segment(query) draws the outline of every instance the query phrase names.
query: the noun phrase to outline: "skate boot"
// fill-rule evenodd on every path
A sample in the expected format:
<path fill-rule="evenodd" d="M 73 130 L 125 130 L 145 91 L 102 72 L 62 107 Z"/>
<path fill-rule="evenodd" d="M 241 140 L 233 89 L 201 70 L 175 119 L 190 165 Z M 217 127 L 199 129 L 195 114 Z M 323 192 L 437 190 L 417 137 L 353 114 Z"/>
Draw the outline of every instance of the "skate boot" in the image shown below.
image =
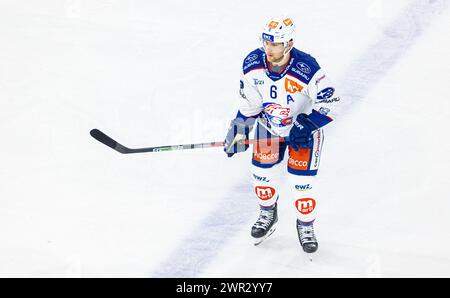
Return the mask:
<path fill-rule="evenodd" d="M 308 253 L 308 254 L 316 252 L 318 248 L 318 243 L 314 233 L 314 228 L 312 223 L 307 225 L 303 224 L 303 226 L 299 220 L 297 220 L 297 226 L 298 236 L 299 240 L 304 252 Z"/>
<path fill-rule="evenodd" d="M 258 219 L 252 227 L 251 232 L 251 236 L 256 239 L 254 245 L 258 245 L 262 242 L 274 232 L 276 228 L 276 223 L 278 219 L 277 214 L 277 206 L 276 203 L 274 209 L 267 210 L 261 209 L 260 214 Z"/>

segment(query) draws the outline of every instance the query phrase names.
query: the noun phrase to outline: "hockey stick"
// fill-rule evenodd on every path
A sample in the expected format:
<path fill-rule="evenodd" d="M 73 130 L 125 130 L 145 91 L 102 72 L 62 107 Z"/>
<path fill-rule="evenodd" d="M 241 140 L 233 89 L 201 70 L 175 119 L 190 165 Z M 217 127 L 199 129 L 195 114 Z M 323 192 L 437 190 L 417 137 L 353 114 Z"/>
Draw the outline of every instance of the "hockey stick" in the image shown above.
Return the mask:
<path fill-rule="evenodd" d="M 139 148 L 134 149 L 126 147 L 111 138 L 99 130 L 97 129 L 92 129 L 89 134 L 98 141 L 115 150 L 123 154 L 153 152 L 169 151 L 191 149 L 203 148 L 220 147 L 224 147 L 224 141 L 216 142 L 202 143 L 162 146 Z M 262 141 L 268 141 L 268 139 L 254 139 L 252 140 L 243 141 L 241 144 L 255 144 Z M 275 138 L 281 142 L 283 142 L 286 140 Z"/>
<path fill-rule="evenodd" d="M 270 133 L 275 136 L 278 137 L 283 138 L 280 136 L 276 133 L 270 128 L 269 128 L 267 124 L 262 121 L 262 118 L 257 118 L 257 122 L 262 126 Z M 287 141 L 287 137 L 284 137 L 285 141 Z"/>

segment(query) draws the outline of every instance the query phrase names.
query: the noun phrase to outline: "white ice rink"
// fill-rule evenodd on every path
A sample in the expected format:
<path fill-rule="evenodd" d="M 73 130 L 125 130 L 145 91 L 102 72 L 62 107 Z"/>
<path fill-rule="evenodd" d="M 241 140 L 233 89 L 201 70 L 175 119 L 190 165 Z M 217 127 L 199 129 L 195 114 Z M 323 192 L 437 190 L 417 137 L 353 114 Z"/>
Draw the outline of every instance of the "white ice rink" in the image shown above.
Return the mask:
<path fill-rule="evenodd" d="M 450 99 L 447 87 L 450 70 L 450 11 L 446 0 L 239 1 L 49 0 L 34 1 L 0 0 L 0 277 L 450 277 L 450 203 L 448 170 L 450 166 Z M 247 53 L 259 46 L 258 34 L 268 17 L 289 12 L 298 27 L 296 47 L 314 55 L 341 91 L 346 104 L 345 112 L 325 130 L 326 136 L 319 175 L 321 188 L 316 229 L 320 247 L 311 263 L 301 250 L 295 228 L 294 200 L 281 192 L 278 229 L 264 244 L 254 247 L 249 229 L 259 214 L 250 174 L 250 150 L 230 159 L 218 148 L 126 155 L 122 155 L 90 138 L 89 129 L 98 128 L 129 147 L 142 147 L 223 140 L 230 120 L 235 115 L 242 60 Z"/>

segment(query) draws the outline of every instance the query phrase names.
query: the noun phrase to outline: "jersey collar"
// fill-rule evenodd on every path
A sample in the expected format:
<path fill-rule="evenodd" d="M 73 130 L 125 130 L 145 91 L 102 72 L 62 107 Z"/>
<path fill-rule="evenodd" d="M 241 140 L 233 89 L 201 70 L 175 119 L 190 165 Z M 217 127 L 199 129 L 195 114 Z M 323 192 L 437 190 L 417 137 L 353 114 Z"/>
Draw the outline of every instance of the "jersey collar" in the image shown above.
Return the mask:
<path fill-rule="evenodd" d="M 266 75 L 274 81 L 276 81 L 284 77 L 290 68 L 294 61 L 294 57 L 291 56 L 290 60 L 288 62 L 280 73 L 272 71 L 271 66 L 270 68 L 270 63 L 268 63 L 267 58 L 265 53 L 263 53 L 263 59 Z"/>

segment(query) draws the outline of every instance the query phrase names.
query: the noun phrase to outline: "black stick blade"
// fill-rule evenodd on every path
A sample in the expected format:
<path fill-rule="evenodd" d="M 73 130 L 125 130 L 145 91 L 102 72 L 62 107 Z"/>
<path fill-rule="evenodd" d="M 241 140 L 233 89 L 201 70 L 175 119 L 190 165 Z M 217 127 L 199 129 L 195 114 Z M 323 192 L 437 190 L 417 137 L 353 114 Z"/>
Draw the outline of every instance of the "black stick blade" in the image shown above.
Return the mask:
<path fill-rule="evenodd" d="M 90 135 L 97 140 L 102 143 L 114 149 L 117 145 L 117 142 L 99 130 L 97 129 L 93 129 L 90 131 Z"/>
<path fill-rule="evenodd" d="M 132 150 L 126 147 L 125 147 L 114 140 L 99 130 L 97 129 L 93 129 L 90 131 L 90 135 L 94 138 L 100 142 L 113 149 L 121 153 L 130 153 L 133 151 Z"/>

